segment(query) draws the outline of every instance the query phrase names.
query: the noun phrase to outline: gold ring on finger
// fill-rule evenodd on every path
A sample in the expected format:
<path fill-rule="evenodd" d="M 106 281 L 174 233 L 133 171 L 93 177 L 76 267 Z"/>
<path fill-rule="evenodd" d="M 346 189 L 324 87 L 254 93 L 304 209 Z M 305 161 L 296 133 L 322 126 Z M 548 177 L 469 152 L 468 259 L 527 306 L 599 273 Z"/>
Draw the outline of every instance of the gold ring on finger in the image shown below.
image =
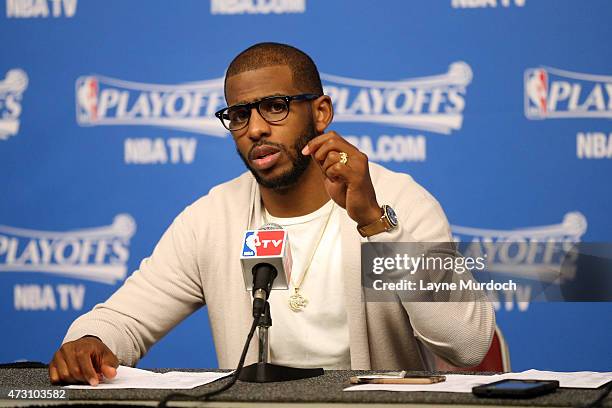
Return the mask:
<path fill-rule="evenodd" d="M 340 152 L 340 158 L 339 163 L 346 165 L 348 161 L 348 154 L 344 152 Z"/>

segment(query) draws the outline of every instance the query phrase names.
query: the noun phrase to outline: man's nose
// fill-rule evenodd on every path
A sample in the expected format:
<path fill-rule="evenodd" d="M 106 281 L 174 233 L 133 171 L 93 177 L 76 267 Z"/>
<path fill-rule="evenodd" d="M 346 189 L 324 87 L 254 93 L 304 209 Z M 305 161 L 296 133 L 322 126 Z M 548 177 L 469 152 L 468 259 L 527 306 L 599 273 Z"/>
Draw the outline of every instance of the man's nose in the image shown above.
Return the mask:
<path fill-rule="evenodd" d="M 270 135 L 271 129 L 269 124 L 259 113 L 257 109 L 253 106 L 251 113 L 247 130 L 248 137 L 254 140 L 258 140 L 262 137 L 266 137 Z"/>

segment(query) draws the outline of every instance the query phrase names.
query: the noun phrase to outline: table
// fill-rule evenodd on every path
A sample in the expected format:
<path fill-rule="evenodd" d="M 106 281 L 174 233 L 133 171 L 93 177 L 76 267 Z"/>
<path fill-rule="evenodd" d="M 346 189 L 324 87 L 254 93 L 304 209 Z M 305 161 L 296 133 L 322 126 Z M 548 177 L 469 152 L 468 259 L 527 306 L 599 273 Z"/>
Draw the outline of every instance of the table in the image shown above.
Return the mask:
<path fill-rule="evenodd" d="M 411 407 L 426 407 L 452 404 L 457 407 L 492 406 L 513 406 L 564 407 L 581 405 L 594 400 L 601 394 L 602 390 L 574 389 L 559 389 L 555 393 L 527 400 L 481 399 L 467 393 L 420 392 L 392 392 L 376 391 L 342 392 L 348 384 L 349 377 L 369 373 L 364 371 L 332 370 L 319 377 L 287 382 L 261 384 L 238 382 L 229 390 L 222 394 L 213 397 L 211 401 L 184 401 L 170 402 L 171 406 L 243 407 L 255 405 L 277 407 L 306 407 L 310 408 L 332 406 L 336 408 L 351 407 L 360 404 L 366 404 L 370 407 L 406 406 Z M 159 400 L 172 391 L 153 389 L 129 389 L 125 390 L 67 390 L 67 400 L 14 400 L 0 399 L 0 406 L 26 406 L 92 404 L 112 404 L 136 406 L 155 406 Z M 0 388 L 5 399 L 7 389 L 54 389 L 58 387 L 50 385 L 46 368 L 0 368 Z M 219 387 L 226 379 L 190 390 L 179 391 L 189 394 L 197 394 Z M 220 370 L 160 369 L 156 372 L 175 371 L 218 371 Z M 612 407 L 612 395 L 608 395 L 601 404 L 605 407 Z"/>

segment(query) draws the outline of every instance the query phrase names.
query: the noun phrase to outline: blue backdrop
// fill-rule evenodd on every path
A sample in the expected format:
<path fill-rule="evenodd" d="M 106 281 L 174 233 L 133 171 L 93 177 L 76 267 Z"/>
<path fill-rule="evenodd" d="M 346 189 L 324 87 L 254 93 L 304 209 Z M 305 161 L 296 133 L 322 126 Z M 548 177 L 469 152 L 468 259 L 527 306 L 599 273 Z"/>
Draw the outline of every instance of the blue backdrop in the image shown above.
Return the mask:
<path fill-rule="evenodd" d="M 257 41 L 275 41 L 293 44 L 310 54 L 317 63 L 337 111 L 332 129 L 347 137 L 374 160 L 394 170 L 409 173 L 439 199 L 459 239 L 500 243 L 510 237 L 530 242 L 539 239 L 608 242 L 612 239 L 612 123 L 612 56 L 610 50 L 612 3 L 606 0 L 414 0 L 354 1 L 270 0 L 151 1 L 4 0 L 0 24 L 3 51 L 0 60 L 0 167 L 3 181 L 0 196 L 0 310 L 4 332 L 0 339 L 0 361 L 49 360 L 72 320 L 108 297 L 150 252 L 175 215 L 210 188 L 245 171 L 231 140 L 210 114 L 224 105 L 221 80 L 231 57 Z M 608 303 L 534 303 L 500 294 L 496 303 L 498 323 L 509 342 L 513 369 L 612 370 L 612 305 Z M 217 365 L 205 308 L 178 326 L 141 361 L 140 367 L 213 367 Z M 517 264 L 538 267 L 539 260 L 515 259 Z"/>

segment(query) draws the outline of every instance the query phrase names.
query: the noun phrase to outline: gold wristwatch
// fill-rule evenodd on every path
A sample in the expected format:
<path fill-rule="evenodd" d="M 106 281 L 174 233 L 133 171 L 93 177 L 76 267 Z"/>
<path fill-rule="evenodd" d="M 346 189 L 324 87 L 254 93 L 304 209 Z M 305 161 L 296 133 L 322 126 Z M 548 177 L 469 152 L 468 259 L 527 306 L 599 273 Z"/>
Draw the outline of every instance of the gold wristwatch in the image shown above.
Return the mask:
<path fill-rule="evenodd" d="M 398 226 L 398 220 L 395 211 L 391 207 L 387 205 L 383 205 L 382 208 L 383 213 L 381 217 L 377 220 L 370 224 L 357 228 L 362 237 L 369 237 L 378 234 L 382 232 L 387 232 L 392 230 Z"/>

